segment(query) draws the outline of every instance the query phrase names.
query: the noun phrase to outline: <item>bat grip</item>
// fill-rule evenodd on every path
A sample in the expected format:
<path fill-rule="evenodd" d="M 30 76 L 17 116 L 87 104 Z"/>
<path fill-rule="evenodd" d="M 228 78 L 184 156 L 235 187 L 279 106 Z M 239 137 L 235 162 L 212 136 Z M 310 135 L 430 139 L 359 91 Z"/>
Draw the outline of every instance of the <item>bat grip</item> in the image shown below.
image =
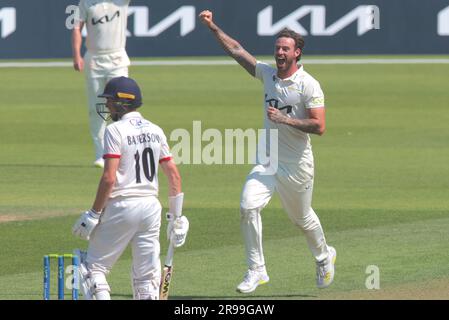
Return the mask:
<path fill-rule="evenodd" d="M 174 253 L 174 247 L 171 242 L 170 242 L 167 253 L 165 261 L 165 266 L 170 267 L 172 266 Z"/>

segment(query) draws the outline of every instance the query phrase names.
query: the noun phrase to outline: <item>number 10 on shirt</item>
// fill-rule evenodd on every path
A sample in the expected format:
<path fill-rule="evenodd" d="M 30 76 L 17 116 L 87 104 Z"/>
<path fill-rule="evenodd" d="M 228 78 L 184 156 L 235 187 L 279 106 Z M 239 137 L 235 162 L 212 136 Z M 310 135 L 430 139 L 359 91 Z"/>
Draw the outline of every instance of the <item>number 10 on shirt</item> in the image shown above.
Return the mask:
<path fill-rule="evenodd" d="M 143 151 L 141 156 L 138 150 L 134 155 L 135 160 L 136 178 L 136 183 L 141 183 L 141 177 L 140 173 L 141 173 L 140 167 L 141 159 L 142 161 L 143 169 L 145 177 L 151 182 L 153 181 L 155 169 L 155 163 L 154 158 L 153 151 L 151 148 L 147 147 Z"/>

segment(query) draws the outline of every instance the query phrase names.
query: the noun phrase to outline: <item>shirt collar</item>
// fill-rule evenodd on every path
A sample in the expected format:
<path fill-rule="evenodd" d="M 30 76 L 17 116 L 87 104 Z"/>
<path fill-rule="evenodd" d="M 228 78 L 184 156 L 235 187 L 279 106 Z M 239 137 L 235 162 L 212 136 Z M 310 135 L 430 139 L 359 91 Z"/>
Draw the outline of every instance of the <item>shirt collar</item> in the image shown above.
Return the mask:
<path fill-rule="evenodd" d="M 288 81 L 295 82 L 295 81 L 304 71 L 303 65 L 301 64 L 296 72 L 289 77 L 284 79 L 279 78 L 276 73 L 276 78 L 281 81 Z"/>
<path fill-rule="evenodd" d="M 122 116 L 121 119 L 122 120 L 124 120 L 132 118 L 142 118 L 142 116 L 139 112 L 135 111 L 133 111 L 128 113 L 127 113 Z"/>

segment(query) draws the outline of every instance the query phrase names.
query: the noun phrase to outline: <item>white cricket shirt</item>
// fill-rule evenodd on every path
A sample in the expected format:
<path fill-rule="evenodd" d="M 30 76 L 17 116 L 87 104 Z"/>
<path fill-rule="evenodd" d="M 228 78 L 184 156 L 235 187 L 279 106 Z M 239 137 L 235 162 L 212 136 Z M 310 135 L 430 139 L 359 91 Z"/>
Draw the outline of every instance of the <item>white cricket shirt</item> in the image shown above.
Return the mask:
<path fill-rule="evenodd" d="M 255 77 L 262 81 L 264 85 L 264 125 L 265 129 L 278 129 L 278 159 L 280 163 L 293 163 L 300 164 L 301 168 L 305 170 L 311 170 L 313 175 L 313 155 L 309 135 L 300 130 L 287 125 L 275 123 L 268 119 L 266 112 L 268 107 L 271 106 L 281 110 L 281 112 L 291 118 L 304 119 L 308 119 L 306 109 L 311 108 L 324 107 L 324 95 L 319 83 L 301 67 L 291 77 L 284 79 L 277 78 L 277 69 L 267 64 L 257 61 Z"/>
<path fill-rule="evenodd" d="M 87 29 L 87 33 L 86 46 L 89 52 L 93 54 L 106 54 L 124 50 L 126 45 L 126 36 L 127 24 L 128 6 L 131 0 L 80 0 L 79 7 L 80 21 L 84 22 Z"/>
<path fill-rule="evenodd" d="M 159 163 L 172 159 L 166 137 L 162 129 L 158 126 L 143 118 L 139 112 L 131 112 L 126 114 L 118 121 L 108 125 L 105 132 L 104 145 L 104 154 L 103 158 L 120 158 L 119 167 L 117 173 L 117 178 L 110 197 L 113 198 L 119 196 L 139 196 L 158 195 L 158 167 Z"/>

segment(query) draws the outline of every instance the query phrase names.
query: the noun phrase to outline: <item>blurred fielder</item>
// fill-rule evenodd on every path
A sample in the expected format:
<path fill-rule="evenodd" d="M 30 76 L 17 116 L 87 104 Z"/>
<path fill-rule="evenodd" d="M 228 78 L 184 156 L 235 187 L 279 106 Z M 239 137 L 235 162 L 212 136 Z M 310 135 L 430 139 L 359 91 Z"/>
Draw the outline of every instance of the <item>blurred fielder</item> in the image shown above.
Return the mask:
<path fill-rule="evenodd" d="M 325 119 L 324 96 L 319 84 L 314 78 L 305 71 L 302 65 L 298 65 L 304 44 L 303 38 L 298 34 L 288 29 L 282 30 L 276 37 L 274 57 L 276 62 L 276 69 L 257 60 L 236 41 L 223 32 L 213 21 L 213 13 L 207 10 L 200 13 L 199 17 L 211 31 L 225 51 L 241 65 L 249 74 L 258 79 L 264 84 L 264 123 L 265 129 L 278 129 L 278 171 L 273 175 L 266 174 L 267 167 L 258 163 L 249 174 L 243 187 L 240 206 L 241 216 L 241 228 L 245 243 L 248 268 L 243 281 L 237 287 L 238 291 L 244 293 L 252 292 L 261 284 L 268 283 L 269 277 L 266 270 L 262 244 L 262 224 L 260 212 L 267 205 L 276 190 L 279 195 L 283 206 L 292 222 L 304 232 L 310 250 L 315 259 L 317 268 L 317 286 L 324 289 L 333 282 L 336 250 L 326 244 L 323 229 L 317 216 L 311 206 L 314 174 L 314 163 L 309 134 L 323 135 L 325 128 Z"/>
<path fill-rule="evenodd" d="M 183 194 L 181 190 L 181 178 L 170 153 L 165 134 L 160 127 L 145 119 L 136 110 L 142 103 L 141 91 L 134 80 L 124 77 L 118 77 L 109 81 L 100 97 L 105 98 L 107 102 L 98 104 L 98 114 L 103 117 L 110 116 L 114 122 L 106 127 L 104 153 L 105 165 L 93 206 L 80 217 L 73 227 L 73 233 L 83 239 L 90 240 L 86 256 L 81 255 L 81 263 L 80 268 L 82 272 L 81 288 L 86 298 L 99 300 L 110 299 L 110 288 L 106 280 L 106 276 L 130 242 L 133 258 L 132 271 L 134 299 L 158 299 L 161 274 L 159 234 L 161 223 L 161 205 L 158 199 L 158 167 L 159 163 L 168 180 L 169 190 L 169 206 L 167 235 L 174 248 L 184 245 L 189 226 L 187 218 L 182 216 Z"/>
<path fill-rule="evenodd" d="M 88 98 L 88 107 L 91 135 L 93 139 L 95 150 L 95 157 L 94 166 L 103 168 L 105 162 L 102 158 L 103 146 L 103 140 L 106 123 L 103 119 L 98 116 L 96 112 L 96 104 L 99 103 L 98 96 L 103 90 L 107 81 L 113 78 L 121 76 L 128 77 L 128 68 L 130 61 L 125 50 L 126 42 L 127 18 L 128 6 L 131 0 L 80 0 L 79 5 L 79 21 L 76 21 L 72 34 L 72 46 L 73 64 L 76 71 L 85 71 L 86 82 Z M 81 31 L 86 25 L 87 33 L 86 46 L 87 50 L 83 60 L 81 55 L 82 35 Z"/>

